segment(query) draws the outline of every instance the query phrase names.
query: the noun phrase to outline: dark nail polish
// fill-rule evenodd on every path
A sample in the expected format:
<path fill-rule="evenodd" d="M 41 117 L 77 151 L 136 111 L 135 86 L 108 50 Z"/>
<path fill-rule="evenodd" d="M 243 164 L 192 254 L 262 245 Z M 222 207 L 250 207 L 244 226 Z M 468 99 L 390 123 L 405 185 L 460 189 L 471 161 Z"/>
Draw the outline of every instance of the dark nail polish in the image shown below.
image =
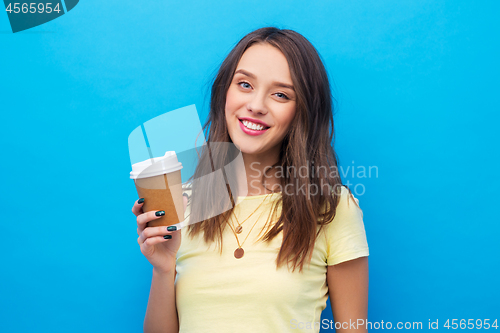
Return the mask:
<path fill-rule="evenodd" d="M 177 230 L 177 227 L 175 226 L 169 226 L 168 228 L 167 226 L 167 231 L 173 231 Z"/>
<path fill-rule="evenodd" d="M 157 216 L 164 216 L 165 215 L 165 211 L 158 211 L 154 214 Z"/>
<path fill-rule="evenodd" d="M 172 235 L 164 235 L 163 238 L 166 239 L 172 239 Z"/>
<path fill-rule="evenodd" d="M 140 198 L 138 201 L 139 204 L 142 204 L 144 202 L 144 198 Z"/>

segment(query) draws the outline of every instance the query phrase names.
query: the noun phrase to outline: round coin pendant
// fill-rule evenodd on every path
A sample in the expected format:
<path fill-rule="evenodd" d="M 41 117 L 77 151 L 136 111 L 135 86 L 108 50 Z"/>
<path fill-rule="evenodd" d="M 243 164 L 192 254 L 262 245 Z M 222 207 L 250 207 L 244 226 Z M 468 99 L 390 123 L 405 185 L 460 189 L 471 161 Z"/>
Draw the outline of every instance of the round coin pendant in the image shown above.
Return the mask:
<path fill-rule="evenodd" d="M 238 226 L 235 231 L 236 233 L 240 234 L 242 231 L 242 226 Z"/>
<path fill-rule="evenodd" d="M 237 248 L 234 252 L 234 254 L 235 258 L 239 259 L 243 257 L 244 253 L 244 250 L 241 248 Z"/>

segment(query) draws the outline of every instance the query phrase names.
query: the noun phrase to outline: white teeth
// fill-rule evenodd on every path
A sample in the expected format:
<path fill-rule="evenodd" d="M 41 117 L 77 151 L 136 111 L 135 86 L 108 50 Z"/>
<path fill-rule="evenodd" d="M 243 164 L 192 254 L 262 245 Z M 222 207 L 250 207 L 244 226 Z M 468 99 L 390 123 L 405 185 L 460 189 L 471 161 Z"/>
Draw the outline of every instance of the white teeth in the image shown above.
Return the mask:
<path fill-rule="evenodd" d="M 260 130 L 264 129 L 264 126 L 260 125 L 258 125 L 254 123 L 244 120 L 242 122 L 244 125 L 246 127 L 253 130 Z"/>

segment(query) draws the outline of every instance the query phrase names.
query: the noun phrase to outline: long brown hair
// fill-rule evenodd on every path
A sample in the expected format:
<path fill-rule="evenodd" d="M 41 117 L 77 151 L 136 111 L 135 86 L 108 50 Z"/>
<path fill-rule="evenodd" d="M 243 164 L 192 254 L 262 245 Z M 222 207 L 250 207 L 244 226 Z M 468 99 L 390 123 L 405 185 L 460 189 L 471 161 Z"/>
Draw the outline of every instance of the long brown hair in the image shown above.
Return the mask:
<path fill-rule="evenodd" d="M 296 113 L 289 130 L 282 143 L 279 160 L 273 167 L 278 167 L 282 170 L 305 168 L 309 171 L 307 177 L 298 177 L 295 172 L 280 178 L 281 189 L 293 189 L 293 195 L 288 195 L 285 190 L 274 206 L 271 215 L 276 216 L 277 207 L 281 204 L 281 213 L 277 221 L 263 236 L 263 241 L 270 241 L 283 231 L 283 241 L 276 260 L 277 267 L 291 263 L 294 270 L 298 267 L 301 272 L 304 264 L 310 261 L 316 238 L 323 226 L 333 220 L 340 197 L 340 188 L 342 184 L 338 171 L 337 156 L 332 146 L 335 138 L 333 117 L 335 100 L 332 96 L 328 77 L 322 61 L 314 46 L 302 35 L 292 30 L 267 27 L 253 31 L 242 38 L 225 59 L 220 67 L 212 85 L 210 107 L 208 118 L 203 127 L 207 144 L 199 156 L 199 161 L 192 179 L 204 176 L 211 172 L 222 169 L 238 154 L 226 144 L 213 149 L 214 143 L 225 142 L 232 142 L 228 132 L 225 114 L 226 95 L 233 78 L 238 63 L 244 52 L 255 43 L 266 43 L 279 49 L 287 59 L 296 96 Z M 208 243 L 217 239 L 222 249 L 222 233 L 233 210 L 234 202 L 233 194 L 225 179 L 215 175 L 212 181 L 193 188 L 191 203 L 202 203 L 192 206 L 190 218 L 202 220 L 200 216 L 213 216 L 188 227 L 191 237 L 204 231 L 204 240 Z M 213 193 L 229 193 L 230 202 Z M 299 189 L 310 189 L 316 186 L 316 194 L 305 193 Z M 224 212 L 214 216 L 210 215 L 210 211 Z"/>

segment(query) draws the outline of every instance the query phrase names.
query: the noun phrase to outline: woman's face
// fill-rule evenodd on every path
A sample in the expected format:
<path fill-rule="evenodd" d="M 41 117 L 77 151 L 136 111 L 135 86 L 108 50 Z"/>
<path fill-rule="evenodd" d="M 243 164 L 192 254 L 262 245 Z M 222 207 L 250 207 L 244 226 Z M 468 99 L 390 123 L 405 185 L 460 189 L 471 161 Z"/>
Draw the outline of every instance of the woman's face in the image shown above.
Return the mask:
<path fill-rule="evenodd" d="M 280 50 L 268 44 L 254 44 L 245 51 L 238 64 L 232 81 L 227 93 L 225 109 L 225 113 L 229 134 L 234 144 L 245 154 L 257 155 L 263 158 L 277 159 L 283 139 L 287 133 L 296 111 L 296 97 L 292 82 L 287 60 Z"/>

